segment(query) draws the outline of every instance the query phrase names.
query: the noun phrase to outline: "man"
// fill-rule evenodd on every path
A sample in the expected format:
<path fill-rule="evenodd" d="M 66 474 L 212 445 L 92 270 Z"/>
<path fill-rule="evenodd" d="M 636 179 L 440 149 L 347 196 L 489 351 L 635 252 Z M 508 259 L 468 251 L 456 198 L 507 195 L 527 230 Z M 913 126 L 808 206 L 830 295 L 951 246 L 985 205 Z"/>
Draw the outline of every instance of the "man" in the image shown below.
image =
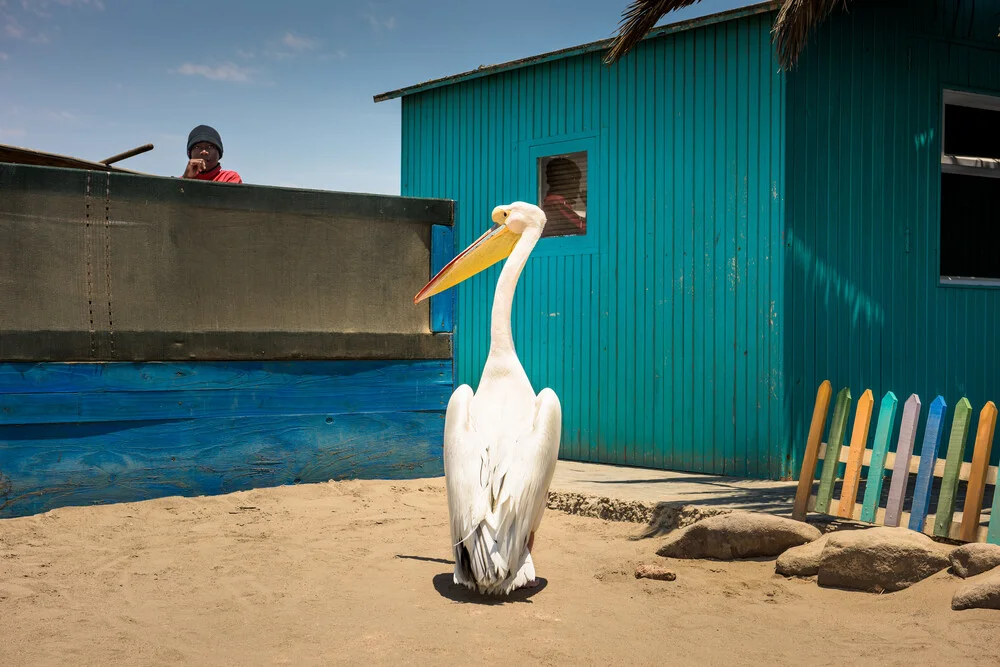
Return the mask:
<path fill-rule="evenodd" d="M 543 236 L 577 235 L 586 233 L 586 220 L 572 208 L 581 195 L 582 172 L 575 162 L 565 157 L 557 157 L 547 163 L 545 173 L 548 190 L 541 206 L 546 215 L 547 221 Z"/>
<path fill-rule="evenodd" d="M 189 161 L 182 177 L 186 178 L 231 183 L 243 183 L 240 175 L 234 171 L 222 169 L 220 163 L 223 152 L 223 145 L 219 133 L 212 127 L 205 125 L 199 125 L 190 132 L 187 144 L 187 150 Z"/>

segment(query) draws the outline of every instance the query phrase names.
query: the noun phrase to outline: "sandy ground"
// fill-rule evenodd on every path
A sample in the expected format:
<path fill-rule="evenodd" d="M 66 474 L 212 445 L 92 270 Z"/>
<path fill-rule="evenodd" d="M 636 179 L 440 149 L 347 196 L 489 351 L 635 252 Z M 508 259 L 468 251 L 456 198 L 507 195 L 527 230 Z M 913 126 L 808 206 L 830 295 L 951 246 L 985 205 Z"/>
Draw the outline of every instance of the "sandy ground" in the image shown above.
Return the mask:
<path fill-rule="evenodd" d="M 654 555 L 658 539 L 632 540 L 642 527 L 547 511 L 534 553 L 542 586 L 505 603 L 485 603 L 453 585 L 442 479 L 403 482 L 344 482 L 268 489 L 207 498 L 174 498 L 111 506 L 61 509 L 40 516 L 0 521 L 0 665 L 182 665 L 459 664 L 676 664 L 680 665 L 785 664 L 995 664 L 1000 641 L 1000 611 L 953 612 L 949 600 L 961 581 L 943 572 L 905 591 L 880 596 L 820 588 L 811 580 L 787 580 L 773 573 L 773 561 L 727 563 L 665 560 Z M 634 579 L 634 568 L 641 563 L 667 563 L 678 575 L 673 582 Z"/>

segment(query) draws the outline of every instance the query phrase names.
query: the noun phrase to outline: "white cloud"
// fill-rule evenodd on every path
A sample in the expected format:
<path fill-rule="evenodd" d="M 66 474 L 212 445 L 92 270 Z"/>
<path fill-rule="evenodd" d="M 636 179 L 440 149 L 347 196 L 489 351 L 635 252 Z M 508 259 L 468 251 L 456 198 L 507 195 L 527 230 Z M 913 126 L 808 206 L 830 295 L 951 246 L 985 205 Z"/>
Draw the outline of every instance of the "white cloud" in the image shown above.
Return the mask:
<path fill-rule="evenodd" d="M 281 40 L 282 45 L 294 51 L 299 52 L 316 49 L 319 43 L 316 40 L 297 35 L 289 31 L 285 33 Z"/>
<path fill-rule="evenodd" d="M 59 27 L 55 23 L 57 13 L 64 15 L 66 10 L 89 10 L 103 11 L 105 7 L 103 0 L 0 0 L 0 32 L 7 37 L 37 43 L 49 43 L 49 34 L 53 32 L 59 33 Z"/>
<path fill-rule="evenodd" d="M 3 15 L 3 30 L 6 35 L 14 39 L 20 39 L 24 38 L 26 34 L 26 30 L 15 17 L 8 15 Z"/>
<path fill-rule="evenodd" d="M 8 54 L 4 52 L 0 52 L 0 62 L 8 60 L 9 56 Z"/>
<path fill-rule="evenodd" d="M 21 128 L 6 128 L 0 127 L 0 138 L 8 138 L 8 139 L 24 137 L 27 133 L 25 129 Z"/>
<path fill-rule="evenodd" d="M 176 71 L 183 75 L 193 75 L 202 76 L 212 81 L 251 82 L 254 70 L 241 67 L 233 63 L 227 62 L 218 66 L 202 65 L 190 63 L 185 63 Z"/>
<path fill-rule="evenodd" d="M 241 49 L 237 49 L 236 53 L 240 57 L 246 59 L 251 59 L 255 57 L 255 55 L 252 51 L 248 51 Z"/>
<path fill-rule="evenodd" d="M 393 30 L 396 26 L 396 17 L 391 15 L 385 18 L 377 17 L 373 11 L 363 14 L 367 20 L 372 29 L 376 32 L 380 32 L 383 30 Z"/>
<path fill-rule="evenodd" d="M 47 18 L 51 16 L 50 7 L 56 5 L 67 8 L 90 9 L 94 9 L 102 12 L 105 8 L 104 0 L 21 0 L 20 4 L 23 11 L 34 14 L 43 18 Z"/>
<path fill-rule="evenodd" d="M 264 53 L 267 57 L 277 60 L 283 60 L 295 57 L 309 51 L 315 51 L 320 45 L 320 41 L 288 31 L 276 42 L 270 42 Z"/>

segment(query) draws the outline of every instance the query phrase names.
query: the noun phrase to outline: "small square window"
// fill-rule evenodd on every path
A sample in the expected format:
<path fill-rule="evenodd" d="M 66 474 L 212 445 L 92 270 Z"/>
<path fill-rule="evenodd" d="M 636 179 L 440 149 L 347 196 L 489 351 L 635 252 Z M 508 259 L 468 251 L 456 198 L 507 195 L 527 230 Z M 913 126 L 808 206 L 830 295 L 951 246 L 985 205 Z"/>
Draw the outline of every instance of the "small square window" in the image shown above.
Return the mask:
<path fill-rule="evenodd" d="M 940 220 L 940 274 L 942 282 L 954 284 L 1000 284 L 1000 263 L 994 250 L 1000 242 L 1000 142 L 996 128 L 1000 127 L 1000 97 L 944 90 L 943 135 L 941 159 Z"/>
<path fill-rule="evenodd" d="M 586 235 L 587 225 L 587 151 L 580 151 L 562 154 L 542 156 L 537 159 L 538 175 L 538 200 L 547 220 L 542 237 Z"/>

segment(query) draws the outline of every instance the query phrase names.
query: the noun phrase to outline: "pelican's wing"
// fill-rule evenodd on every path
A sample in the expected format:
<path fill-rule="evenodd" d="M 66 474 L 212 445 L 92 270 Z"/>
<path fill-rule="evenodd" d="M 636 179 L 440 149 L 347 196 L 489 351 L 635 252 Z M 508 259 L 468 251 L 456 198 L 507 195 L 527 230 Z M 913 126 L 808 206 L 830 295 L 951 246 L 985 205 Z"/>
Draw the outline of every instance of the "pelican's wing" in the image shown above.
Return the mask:
<path fill-rule="evenodd" d="M 487 513 L 488 503 L 488 481 L 483 474 L 484 442 L 472 427 L 471 406 L 474 391 L 466 384 L 458 387 L 451 397 L 446 412 L 443 454 L 453 552 L 456 559 L 456 573 L 473 568 L 471 563 L 463 563 L 463 552 L 461 545 L 478 527 Z"/>
<path fill-rule="evenodd" d="M 511 575 L 517 572 L 518 565 L 526 556 L 526 545 L 531 532 L 537 530 L 547 503 L 547 495 L 557 460 L 562 427 L 561 408 L 558 398 L 550 388 L 541 390 L 535 401 L 535 412 L 532 429 L 521 436 L 506 454 L 506 464 L 501 474 L 495 474 L 493 492 L 497 514 L 502 522 L 497 533 L 504 536 L 503 543 L 498 545 L 501 554 L 511 569 Z"/>

